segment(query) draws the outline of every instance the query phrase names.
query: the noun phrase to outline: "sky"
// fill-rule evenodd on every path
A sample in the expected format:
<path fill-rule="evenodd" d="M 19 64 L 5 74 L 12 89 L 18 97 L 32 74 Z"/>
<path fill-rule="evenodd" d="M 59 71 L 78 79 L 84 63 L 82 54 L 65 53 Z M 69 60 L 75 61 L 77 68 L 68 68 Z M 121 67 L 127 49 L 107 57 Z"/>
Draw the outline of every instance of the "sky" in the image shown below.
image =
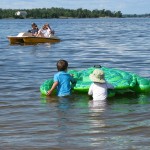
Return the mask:
<path fill-rule="evenodd" d="M 103 9 L 113 11 L 120 11 L 124 14 L 150 14 L 150 0 L 0 0 L 0 8 L 5 9 L 23 9 L 42 8 L 49 8 L 53 7 L 71 9 L 77 9 L 79 8 L 92 10 L 96 9 L 101 10 Z"/>

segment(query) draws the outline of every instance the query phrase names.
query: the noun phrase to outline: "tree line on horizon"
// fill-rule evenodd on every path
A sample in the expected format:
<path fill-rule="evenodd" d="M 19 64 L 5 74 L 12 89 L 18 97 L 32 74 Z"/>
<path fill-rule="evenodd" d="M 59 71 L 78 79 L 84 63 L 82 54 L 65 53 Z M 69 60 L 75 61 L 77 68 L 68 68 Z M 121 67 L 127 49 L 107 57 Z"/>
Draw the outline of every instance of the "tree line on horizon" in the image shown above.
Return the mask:
<path fill-rule="evenodd" d="M 91 18 L 108 17 L 114 17 L 121 18 L 122 16 L 122 15 L 121 11 L 111 12 L 113 11 L 103 9 L 101 10 L 96 9 L 91 11 L 92 10 L 84 9 L 80 8 L 75 10 L 71 9 L 57 8 L 51 7 L 53 8 L 45 8 L 27 9 L 0 9 L 0 19 L 7 18 L 21 18 L 21 16 L 17 16 L 14 14 L 18 11 L 26 11 L 27 13 L 26 19 L 27 18 L 39 19 L 46 18 L 44 19 L 49 18 Z"/>

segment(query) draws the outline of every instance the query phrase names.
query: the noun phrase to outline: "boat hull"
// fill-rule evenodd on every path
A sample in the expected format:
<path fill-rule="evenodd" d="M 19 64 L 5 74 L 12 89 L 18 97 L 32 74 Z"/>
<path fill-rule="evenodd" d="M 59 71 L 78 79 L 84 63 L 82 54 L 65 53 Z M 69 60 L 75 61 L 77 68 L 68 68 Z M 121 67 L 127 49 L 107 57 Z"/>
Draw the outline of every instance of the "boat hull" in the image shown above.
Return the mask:
<path fill-rule="evenodd" d="M 30 44 L 45 43 L 51 43 L 60 42 L 60 39 L 56 37 L 44 38 L 46 37 L 25 37 L 11 36 L 6 37 L 9 39 L 10 44 Z"/>
<path fill-rule="evenodd" d="M 10 36 L 6 37 L 9 39 L 10 44 L 17 44 L 24 43 L 23 37 Z"/>
<path fill-rule="evenodd" d="M 23 37 L 24 44 L 25 43 L 34 43 L 32 44 L 39 43 L 51 43 L 60 42 L 60 39 L 55 37 L 46 38 L 44 37 Z"/>

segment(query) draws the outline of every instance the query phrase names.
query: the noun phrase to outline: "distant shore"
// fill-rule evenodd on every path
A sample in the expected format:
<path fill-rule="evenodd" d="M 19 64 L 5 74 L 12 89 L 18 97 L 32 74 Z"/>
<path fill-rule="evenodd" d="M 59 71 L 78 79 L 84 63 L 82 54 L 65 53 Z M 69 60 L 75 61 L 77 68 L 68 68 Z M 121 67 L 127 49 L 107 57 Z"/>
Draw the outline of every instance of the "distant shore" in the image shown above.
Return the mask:
<path fill-rule="evenodd" d="M 55 18 L 60 19 L 85 18 L 150 18 L 150 13 L 148 14 L 122 14 L 122 12 L 120 11 L 112 11 L 103 9 L 101 10 L 89 10 L 80 8 L 75 10 L 71 9 L 57 8 L 51 7 L 53 8 L 44 8 L 26 9 L 0 9 L 0 19 L 4 19 L 8 18 L 8 19 L 12 18 L 17 19 L 26 19 L 24 18 L 31 19 L 48 19 Z"/>

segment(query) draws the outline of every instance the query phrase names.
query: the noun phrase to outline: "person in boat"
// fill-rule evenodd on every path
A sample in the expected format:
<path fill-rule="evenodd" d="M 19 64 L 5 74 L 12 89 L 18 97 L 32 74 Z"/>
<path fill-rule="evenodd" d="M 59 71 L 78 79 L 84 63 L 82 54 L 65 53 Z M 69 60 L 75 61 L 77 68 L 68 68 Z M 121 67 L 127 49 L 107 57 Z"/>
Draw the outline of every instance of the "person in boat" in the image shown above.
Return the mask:
<path fill-rule="evenodd" d="M 36 36 L 37 35 L 39 30 L 37 25 L 34 23 L 31 24 L 32 28 L 32 29 L 27 31 L 30 33 L 32 33 L 32 36 Z"/>
<path fill-rule="evenodd" d="M 66 96 L 72 95 L 71 94 L 71 84 L 69 83 L 75 84 L 76 82 L 72 75 L 71 76 L 68 72 L 67 74 L 68 64 L 69 63 L 65 60 L 59 60 L 56 65 L 57 65 L 57 69 L 58 71 L 54 76 L 54 82 L 50 90 L 48 90 L 47 95 L 51 95 L 55 88 L 56 89 L 57 87 L 57 96 L 61 97 Z"/>
<path fill-rule="evenodd" d="M 54 32 L 49 25 L 50 24 L 46 24 L 44 25 L 43 25 L 42 29 L 39 30 L 37 36 L 38 37 L 50 37 L 54 35 Z"/>
<path fill-rule="evenodd" d="M 105 79 L 104 78 L 104 73 L 103 71 L 99 69 L 95 69 L 92 74 L 91 73 L 89 77 L 93 83 L 91 85 L 88 92 L 88 95 L 91 95 L 93 97 L 93 101 L 101 101 L 106 100 L 108 95 L 107 90 L 110 89 L 114 89 L 114 86 L 111 84 L 107 83 Z"/>

